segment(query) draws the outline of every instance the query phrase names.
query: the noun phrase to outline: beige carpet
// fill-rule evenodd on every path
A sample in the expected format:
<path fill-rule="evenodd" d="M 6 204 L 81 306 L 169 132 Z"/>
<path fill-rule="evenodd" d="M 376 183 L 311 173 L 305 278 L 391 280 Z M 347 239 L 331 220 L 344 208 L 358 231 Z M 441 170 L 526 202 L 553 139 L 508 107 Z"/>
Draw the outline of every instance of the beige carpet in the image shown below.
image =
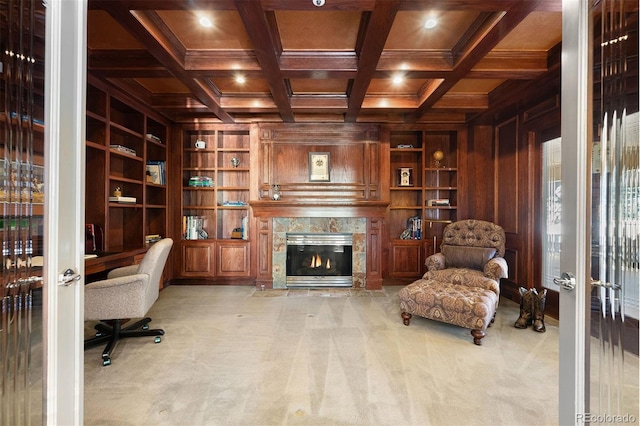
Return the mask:
<path fill-rule="evenodd" d="M 101 347 L 85 351 L 85 425 L 500 425 L 557 425 L 558 401 L 558 323 L 548 318 L 546 333 L 515 329 L 513 324 L 518 315 L 518 305 L 502 299 L 495 322 L 483 340 L 483 346 L 474 346 L 469 330 L 416 317 L 407 328 L 401 322 L 397 292 L 400 287 L 387 287 L 377 292 L 341 290 L 325 291 L 301 290 L 256 292 L 251 286 L 172 286 L 163 291 L 149 314 L 154 318 L 150 326 L 165 328 L 166 334 L 160 344 L 153 344 L 153 337 L 123 340 L 113 354 L 111 366 L 103 367 L 100 360 Z"/>

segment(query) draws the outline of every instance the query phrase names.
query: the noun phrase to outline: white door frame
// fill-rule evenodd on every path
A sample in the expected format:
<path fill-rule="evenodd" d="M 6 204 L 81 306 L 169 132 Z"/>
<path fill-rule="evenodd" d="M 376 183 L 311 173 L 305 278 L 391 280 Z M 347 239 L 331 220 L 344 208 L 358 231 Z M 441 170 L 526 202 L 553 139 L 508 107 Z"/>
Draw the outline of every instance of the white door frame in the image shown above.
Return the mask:
<path fill-rule="evenodd" d="M 45 86 L 45 174 L 44 287 L 43 337 L 44 353 L 44 423 L 54 425 L 78 425 L 83 423 L 83 368 L 84 278 L 62 287 L 58 283 L 60 274 L 69 268 L 84 276 L 84 248 L 85 148 L 86 26 L 87 0 L 45 0 L 46 13 Z"/>
<path fill-rule="evenodd" d="M 588 83 L 590 79 L 589 58 L 589 0 L 562 0 L 562 72 L 561 83 L 562 191 L 562 238 L 561 271 L 575 274 L 575 290 L 560 289 L 559 314 L 559 424 L 564 425 L 585 423 L 578 418 L 580 414 L 585 414 L 587 356 L 586 348 L 587 322 L 587 298 L 591 285 L 588 270 L 590 254 L 590 171 L 588 165 L 590 138 L 589 115 L 591 111 Z"/>

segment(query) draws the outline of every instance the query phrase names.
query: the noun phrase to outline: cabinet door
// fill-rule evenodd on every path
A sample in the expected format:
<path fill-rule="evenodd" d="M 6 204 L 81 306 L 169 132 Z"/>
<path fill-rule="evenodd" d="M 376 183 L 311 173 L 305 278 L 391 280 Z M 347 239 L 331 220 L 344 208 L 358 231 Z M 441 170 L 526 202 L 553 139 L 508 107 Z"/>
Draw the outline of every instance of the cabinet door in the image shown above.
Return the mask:
<path fill-rule="evenodd" d="M 217 246 L 217 263 L 216 277 L 250 277 L 250 256 L 249 243 L 242 241 L 218 241 Z"/>
<path fill-rule="evenodd" d="M 215 243 L 211 241 L 182 241 L 182 251 L 181 274 L 184 277 L 215 277 L 215 264 L 214 249 Z"/>
<path fill-rule="evenodd" d="M 408 241 L 396 241 L 391 244 L 391 256 L 390 275 L 394 277 L 403 277 L 416 278 L 421 276 L 423 258 L 421 252 L 421 241 L 406 240 Z"/>

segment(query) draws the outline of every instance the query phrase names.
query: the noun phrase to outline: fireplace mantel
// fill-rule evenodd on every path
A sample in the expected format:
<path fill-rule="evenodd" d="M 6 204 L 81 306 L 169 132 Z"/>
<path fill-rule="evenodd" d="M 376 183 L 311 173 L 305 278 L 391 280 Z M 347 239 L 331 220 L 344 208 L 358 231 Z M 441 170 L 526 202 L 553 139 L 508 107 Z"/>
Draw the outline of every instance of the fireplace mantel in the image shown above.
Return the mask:
<path fill-rule="evenodd" d="M 375 218 L 385 217 L 389 202 L 373 201 L 329 201 L 325 200 L 313 201 L 306 200 L 302 202 L 283 200 L 277 201 L 256 201 L 250 202 L 253 212 L 254 217 L 268 218 L 281 217 L 352 217 Z"/>

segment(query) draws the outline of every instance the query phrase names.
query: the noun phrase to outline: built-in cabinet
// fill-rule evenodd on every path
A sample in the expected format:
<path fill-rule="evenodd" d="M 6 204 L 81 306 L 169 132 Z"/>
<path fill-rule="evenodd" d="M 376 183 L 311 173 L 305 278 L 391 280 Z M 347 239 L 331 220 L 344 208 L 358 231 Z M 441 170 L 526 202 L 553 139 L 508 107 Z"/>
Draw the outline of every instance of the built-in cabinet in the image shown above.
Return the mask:
<path fill-rule="evenodd" d="M 250 276 L 249 222 L 250 174 L 250 132 L 248 126 L 236 125 L 204 125 L 182 129 L 181 168 L 181 252 L 180 275 L 184 278 L 241 278 Z"/>
<path fill-rule="evenodd" d="M 148 115 L 138 107 L 123 101 L 93 84 L 87 84 L 86 119 L 86 223 L 95 225 L 94 231 L 97 235 L 97 250 L 106 252 L 123 251 L 140 248 L 151 240 L 167 236 L 167 203 L 166 166 L 169 123 L 160 118 Z M 149 165 L 153 165 L 154 175 L 148 173 Z"/>
<path fill-rule="evenodd" d="M 389 133 L 390 146 L 389 151 L 389 186 L 390 200 L 388 221 L 389 243 L 389 277 L 418 277 L 424 272 L 424 258 L 438 250 L 444 226 L 458 219 L 458 130 L 417 130 L 391 129 Z"/>

